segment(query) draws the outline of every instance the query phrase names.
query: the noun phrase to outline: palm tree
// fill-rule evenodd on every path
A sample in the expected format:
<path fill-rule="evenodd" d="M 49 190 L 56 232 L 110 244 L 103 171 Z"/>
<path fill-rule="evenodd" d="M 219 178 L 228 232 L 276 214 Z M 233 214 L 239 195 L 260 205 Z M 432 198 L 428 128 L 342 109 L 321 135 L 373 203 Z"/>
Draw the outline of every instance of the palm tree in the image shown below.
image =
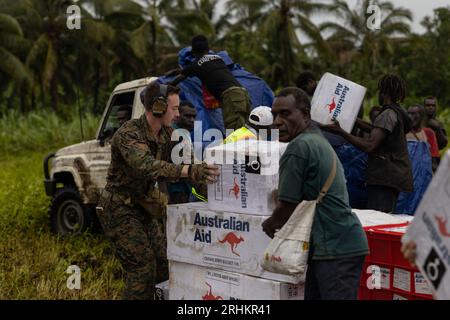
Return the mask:
<path fill-rule="evenodd" d="M 397 8 L 390 2 L 384 2 L 377 0 L 364 0 L 359 3 L 359 8 L 351 10 L 346 1 L 340 0 L 334 0 L 333 8 L 342 21 L 341 23 L 331 22 L 327 22 L 320 25 L 321 32 L 331 32 L 331 35 L 326 39 L 335 54 L 334 59 L 341 67 L 358 58 L 359 64 L 358 70 L 346 69 L 350 72 L 359 71 L 362 78 L 371 77 L 382 70 L 381 61 L 386 65 L 390 65 L 386 58 L 393 55 L 395 43 L 398 43 L 400 36 L 407 36 L 410 32 L 409 22 L 412 21 L 412 15 L 409 10 L 402 8 Z M 367 20 L 370 14 L 366 12 L 370 4 L 378 5 L 382 13 L 381 28 L 378 30 L 370 30 L 367 26 Z"/>
<path fill-rule="evenodd" d="M 306 58 L 304 48 L 299 40 L 297 32 L 302 30 L 315 36 L 306 26 L 312 24 L 309 19 L 311 14 L 325 10 L 328 6 L 322 3 L 318 3 L 308 0 L 274 0 L 270 1 L 258 0 L 237 0 L 229 2 L 228 7 L 238 19 L 236 25 L 241 25 L 240 30 L 249 34 L 249 38 L 254 40 L 249 42 L 251 52 L 255 52 L 263 58 L 254 62 L 263 63 L 254 69 L 262 70 L 260 74 L 270 83 L 272 87 L 278 87 L 292 84 L 298 72 L 302 60 Z"/>
<path fill-rule="evenodd" d="M 28 79 L 29 81 L 29 71 L 17 55 L 22 53 L 28 49 L 29 43 L 24 37 L 22 29 L 18 21 L 11 15 L 0 13 L 0 72 L 2 72 L 7 76 L 8 76 L 19 84 Z"/>
<path fill-rule="evenodd" d="M 74 90 L 70 75 L 68 73 L 68 57 L 75 46 L 73 33 L 70 33 L 66 25 L 66 7 L 71 2 L 62 0 L 56 0 L 34 1 L 30 0 L 24 1 L 19 1 L 3 0 L 3 4 L 8 13 L 12 15 L 18 22 L 24 31 L 24 36 L 31 44 L 24 60 L 27 68 L 31 70 L 33 80 L 31 90 L 29 91 L 24 90 L 20 92 L 21 96 L 27 94 L 33 105 L 35 97 L 40 95 L 43 106 L 45 103 L 46 92 L 50 92 L 50 103 L 53 110 L 58 111 L 58 105 L 60 96 L 68 97 L 73 97 Z M 61 90 L 65 93 L 63 95 L 59 94 Z"/>
<path fill-rule="evenodd" d="M 10 15 L 1 13 L 0 16 L 0 77 L 7 80 L 1 82 L 0 87 L 3 96 L 3 92 L 5 92 L 8 87 L 13 86 L 12 90 L 13 93 L 18 92 L 22 88 L 30 87 L 32 83 L 32 77 L 29 69 L 25 65 L 22 60 L 29 47 L 29 42 L 24 37 L 22 29 L 17 19 Z M 25 112 L 25 106 L 22 102 L 22 112 Z"/>

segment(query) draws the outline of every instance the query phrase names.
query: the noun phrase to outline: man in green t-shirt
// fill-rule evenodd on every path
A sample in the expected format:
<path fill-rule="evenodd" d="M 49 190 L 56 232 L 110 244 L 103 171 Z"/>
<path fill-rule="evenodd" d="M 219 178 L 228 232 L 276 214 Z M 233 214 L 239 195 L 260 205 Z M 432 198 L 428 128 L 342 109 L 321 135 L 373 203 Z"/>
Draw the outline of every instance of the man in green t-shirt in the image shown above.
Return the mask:
<path fill-rule="evenodd" d="M 302 200 L 316 200 L 331 171 L 334 159 L 336 159 L 336 176 L 330 188 L 321 203 L 317 205 L 311 232 L 310 253 L 305 288 L 305 299 L 311 300 L 322 299 L 356 299 L 358 291 L 361 272 L 365 256 L 368 252 L 368 246 L 366 236 L 359 220 L 351 210 L 342 166 L 329 143 L 322 135 L 319 129 L 314 126 L 310 118 L 310 101 L 306 93 L 302 89 L 292 87 L 283 89 L 275 99 L 271 109 L 274 116 L 274 127 L 279 130 L 279 141 L 290 142 L 280 161 L 279 176 L 278 203 L 271 217 L 262 224 L 264 232 L 270 237 L 285 224 L 296 207 Z"/>

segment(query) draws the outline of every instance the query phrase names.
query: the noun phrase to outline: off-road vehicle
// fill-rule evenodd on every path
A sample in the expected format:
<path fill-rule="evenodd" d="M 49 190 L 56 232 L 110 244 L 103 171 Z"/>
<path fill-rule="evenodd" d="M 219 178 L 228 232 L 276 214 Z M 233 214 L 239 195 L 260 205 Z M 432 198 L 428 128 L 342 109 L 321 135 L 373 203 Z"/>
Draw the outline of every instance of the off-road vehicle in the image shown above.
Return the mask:
<path fill-rule="evenodd" d="M 43 165 L 45 178 L 44 182 L 46 194 L 52 198 L 49 210 L 49 214 L 52 231 L 62 235 L 81 233 L 89 229 L 95 229 L 99 227 L 96 215 L 95 208 L 106 182 L 106 177 L 111 158 L 110 151 L 110 141 L 113 134 L 119 127 L 119 123 L 117 119 L 117 110 L 121 105 L 132 105 L 132 118 L 139 118 L 144 112 L 144 108 L 140 100 L 139 96 L 144 87 L 157 78 L 148 77 L 118 85 L 113 91 L 105 109 L 95 139 L 68 146 L 49 154 L 44 158 Z M 48 165 L 51 159 L 51 166 Z"/>

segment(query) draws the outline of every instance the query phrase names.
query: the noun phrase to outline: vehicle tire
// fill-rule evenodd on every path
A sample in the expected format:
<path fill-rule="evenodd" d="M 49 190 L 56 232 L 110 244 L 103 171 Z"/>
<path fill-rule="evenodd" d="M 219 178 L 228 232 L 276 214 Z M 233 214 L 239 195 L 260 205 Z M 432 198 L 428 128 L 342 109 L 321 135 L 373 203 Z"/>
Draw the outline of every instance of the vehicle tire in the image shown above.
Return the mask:
<path fill-rule="evenodd" d="M 87 205 L 82 202 L 79 192 L 74 186 L 65 186 L 64 188 L 60 189 L 55 193 L 50 206 L 49 213 L 52 232 L 65 236 L 66 235 L 73 235 L 80 234 L 88 230 L 91 231 L 97 231 L 99 223 L 95 211 L 95 205 Z"/>

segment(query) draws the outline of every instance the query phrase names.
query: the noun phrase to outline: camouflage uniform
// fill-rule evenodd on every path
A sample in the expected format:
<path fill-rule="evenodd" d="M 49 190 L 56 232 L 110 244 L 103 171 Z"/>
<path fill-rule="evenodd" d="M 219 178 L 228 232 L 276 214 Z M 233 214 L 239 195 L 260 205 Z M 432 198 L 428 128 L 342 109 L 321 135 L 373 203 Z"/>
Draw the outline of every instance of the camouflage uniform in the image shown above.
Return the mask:
<path fill-rule="evenodd" d="M 170 141 L 172 129 L 168 127 L 162 127 L 159 143 L 150 130 L 145 114 L 139 119 L 130 120 L 117 131 L 112 140 L 111 147 L 111 164 L 108 172 L 107 183 L 99 204 L 104 209 L 98 212 L 99 219 L 106 234 L 112 244 L 117 258 L 120 262 L 126 274 L 126 288 L 123 295 L 124 299 L 153 299 L 155 284 L 168 279 L 168 266 L 166 254 L 165 219 L 165 206 L 167 202 L 166 194 L 160 192 L 156 183 L 160 185 L 162 181 L 178 181 L 183 167 L 169 162 L 171 151 L 176 142 Z M 149 209 L 145 210 L 140 204 L 142 199 L 151 204 Z"/>
<path fill-rule="evenodd" d="M 237 130 L 246 125 L 248 117 L 251 111 L 251 102 L 250 97 L 246 89 L 242 87 L 231 87 L 223 91 L 221 98 L 221 105 L 222 110 L 225 129 L 232 129 Z"/>

